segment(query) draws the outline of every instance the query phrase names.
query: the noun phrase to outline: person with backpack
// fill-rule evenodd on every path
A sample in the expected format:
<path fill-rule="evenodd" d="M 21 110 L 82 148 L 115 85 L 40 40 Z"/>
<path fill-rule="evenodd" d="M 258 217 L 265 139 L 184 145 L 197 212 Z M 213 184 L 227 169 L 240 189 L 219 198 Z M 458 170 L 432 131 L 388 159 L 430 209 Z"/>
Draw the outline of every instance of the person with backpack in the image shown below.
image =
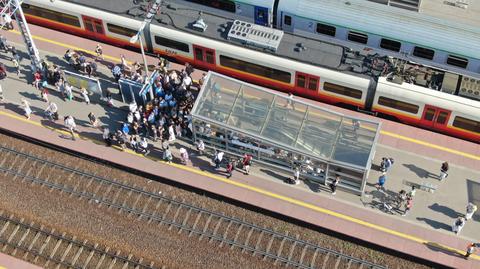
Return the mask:
<path fill-rule="evenodd" d="M 219 169 L 220 167 L 220 165 L 223 159 L 224 153 L 225 152 L 220 151 L 216 151 L 214 159 L 215 167 L 215 169 Z"/>
<path fill-rule="evenodd" d="M 440 177 L 439 175 L 440 181 L 443 181 L 447 176 L 448 178 L 448 173 L 447 173 L 449 169 L 449 165 L 447 161 L 443 162 L 445 163 L 442 163 L 440 171 Z"/>
<path fill-rule="evenodd" d="M 466 222 L 465 218 L 463 217 L 459 217 L 459 218 L 455 220 L 454 224 L 452 226 L 452 230 L 455 234 L 459 234 L 460 232 L 463 228 Z"/>
<path fill-rule="evenodd" d="M 383 157 L 381 162 L 380 167 L 381 172 L 388 172 L 389 168 L 390 169 L 394 162 L 394 159 L 389 157 Z"/>

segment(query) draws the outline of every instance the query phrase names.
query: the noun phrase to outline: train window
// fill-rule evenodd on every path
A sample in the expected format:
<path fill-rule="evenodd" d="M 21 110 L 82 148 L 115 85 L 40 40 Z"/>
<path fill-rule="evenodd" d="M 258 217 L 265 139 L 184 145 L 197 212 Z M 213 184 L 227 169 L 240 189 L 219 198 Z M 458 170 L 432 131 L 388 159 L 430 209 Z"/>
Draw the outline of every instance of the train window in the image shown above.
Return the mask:
<path fill-rule="evenodd" d="M 155 43 L 161 46 L 163 46 L 189 53 L 190 52 L 189 45 L 185 43 L 170 39 L 158 36 L 155 36 Z"/>
<path fill-rule="evenodd" d="M 204 61 L 203 60 L 203 50 L 200 48 L 195 48 L 195 59 L 200 60 Z"/>
<path fill-rule="evenodd" d="M 399 110 L 400 110 L 414 114 L 418 114 L 419 106 L 414 104 L 409 103 L 381 96 L 380 96 L 378 100 L 378 104 L 392 108 Z"/>
<path fill-rule="evenodd" d="M 317 22 L 316 32 L 322 34 L 323 34 L 331 36 L 335 36 L 336 32 L 336 27 L 329 25 L 318 23 Z"/>
<path fill-rule="evenodd" d="M 423 118 L 425 120 L 429 121 L 433 121 L 433 119 L 435 115 L 435 109 L 429 108 L 427 108 L 425 112 L 425 114 Z"/>
<path fill-rule="evenodd" d="M 463 68 L 466 68 L 468 64 L 468 59 L 463 58 L 461 57 L 450 55 L 449 55 L 447 59 L 447 64 Z"/>
<path fill-rule="evenodd" d="M 134 36 L 138 33 L 136 32 L 138 31 L 134 30 L 120 26 L 108 23 L 107 22 L 107 27 L 108 31 L 113 33 L 116 34 L 125 36 L 130 37 Z"/>
<path fill-rule="evenodd" d="M 380 43 L 380 47 L 386 49 L 393 51 L 399 52 L 400 51 L 401 43 L 397 41 L 388 39 L 382 38 Z"/>
<path fill-rule="evenodd" d="M 39 7 L 27 4 L 22 4 L 22 8 L 24 12 L 26 14 L 44 18 L 50 20 L 70 25 L 70 26 L 81 27 L 80 21 L 78 17 L 68 14 Z"/>
<path fill-rule="evenodd" d="M 289 25 L 290 26 L 292 22 L 291 16 L 285 15 L 284 18 L 284 23 L 285 25 Z"/>
<path fill-rule="evenodd" d="M 305 75 L 299 74 L 297 74 L 297 87 L 305 88 L 306 86 L 306 79 Z"/>
<path fill-rule="evenodd" d="M 315 90 L 315 92 L 318 88 L 318 79 L 313 77 L 311 77 L 309 78 L 308 89 L 313 90 Z"/>
<path fill-rule="evenodd" d="M 215 8 L 234 13 L 236 12 L 236 5 L 234 1 L 226 0 L 185 0 L 187 1 Z"/>
<path fill-rule="evenodd" d="M 359 43 L 366 44 L 367 44 L 368 40 L 368 36 L 365 34 L 357 32 L 351 31 L 349 31 L 348 36 L 348 40 Z"/>
<path fill-rule="evenodd" d="M 325 82 L 323 88 L 323 90 L 331 92 L 342 95 L 348 96 L 353 98 L 360 99 L 362 98 L 362 91 L 356 89 L 350 88 L 343 86 L 327 82 Z"/>
<path fill-rule="evenodd" d="M 480 122 L 468 119 L 463 117 L 457 116 L 456 116 L 452 124 L 455 127 L 480 134 Z"/>
<path fill-rule="evenodd" d="M 206 62 L 211 64 L 215 64 L 215 62 L 214 51 L 212 50 L 206 50 Z"/>
<path fill-rule="evenodd" d="M 291 83 L 291 74 L 288 72 L 252 63 L 237 59 L 222 55 L 220 55 L 220 65 L 231 68 L 241 71 L 271 79 L 287 83 Z"/>
<path fill-rule="evenodd" d="M 415 46 L 414 48 L 413 55 L 419 57 L 427 59 L 432 60 L 434 56 L 434 50 L 429 49 L 421 47 Z"/>
<path fill-rule="evenodd" d="M 448 112 L 442 111 L 438 114 L 436 121 L 437 123 L 441 124 L 445 124 L 447 118 L 449 114 Z"/>

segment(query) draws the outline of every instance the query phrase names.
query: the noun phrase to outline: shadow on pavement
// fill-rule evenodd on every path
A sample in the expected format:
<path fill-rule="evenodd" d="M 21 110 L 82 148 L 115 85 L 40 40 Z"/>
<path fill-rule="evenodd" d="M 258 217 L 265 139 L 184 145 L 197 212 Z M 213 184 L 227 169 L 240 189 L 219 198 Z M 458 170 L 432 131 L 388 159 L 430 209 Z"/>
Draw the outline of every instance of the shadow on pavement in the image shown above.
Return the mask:
<path fill-rule="evenodd" d="M 423 178 L 427 178 L 431 177 L 434 178 L 438 178 L 438 176 L 434 174 L 433 174 L 428 171 L 413 164 L 403 164 L 403 166 L 404 166 L 416 174 L 418 177 Z"/>
<path fill-rule="evenodd" d="M 431 226 L 432 228 L 437 229 L 441 229 L 449 231 L 451 231 L 452 227 L 451 226 L 441 222 L 436 221 L 431 219 L 418 217 L 416 218 L 418 221 L 422 221 Z"/>
<path fill-rule="evenodd" d="M 437 243 L 433 242 L 428 242 L 423 244 L 431 250 L 438 252 L 439 252 L 452 256 L 456 257 L 460 257 L 464 258 L 464 255 L 461 253 L 447 249 L 443 246 Z"/>
<path fill-rule="evenodd" d="M 437 203 L 435 203 L 427 207 L 434 211 L 445 214 L 445 215 L 450 217 L 453 218 L 459 218 L 457 217 L 464 215 L 446 206 L 441 205 Z"/>

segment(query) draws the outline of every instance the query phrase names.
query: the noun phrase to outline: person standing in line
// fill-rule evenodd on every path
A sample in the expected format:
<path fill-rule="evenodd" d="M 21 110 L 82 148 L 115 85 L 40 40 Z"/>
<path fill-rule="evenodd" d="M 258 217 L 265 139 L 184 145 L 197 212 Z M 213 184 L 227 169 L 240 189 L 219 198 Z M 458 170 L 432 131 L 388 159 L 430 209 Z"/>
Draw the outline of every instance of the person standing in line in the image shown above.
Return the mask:
<path fill-rule="evenodd" d="M 447 161 L 443 162 L 445 163 L 442 163 L 440 171 L 440 177 L 439 175 L 440 181 L 443 181 L 448 175 L 449 165 Z"/>
<path fill-rule="evenodd" d="M 338 184 L 340 180 L 340 176 L 338 175 L 336 175 L 336 176 L 329 185 L 331 190 L 331 194 L 334 195 L 336 194 L 336 189 Z"/>
<path fill-rule="evenodd" d="M 473 214 L 476 212 L 477 208 L 478 207 L 474 204 L 470 202 L 469 202 L 466 207 L 466 213 L 465 218 L 467 221 L 472 218 Z"/>
<path fill-rule="evenodd" d="M 65 125 L 69 130 L 71 134 L 72 138 L 72 140 L 76 140 L 75 139 L 74 131 L 78 131 L 76 129 L 76 124 L 74 119 L 73 116 L 72 116 L 69 115 L 64 117 L 64 123 Z"/>
<path fill-rule="evenodd" d="M 187 150 L 185 148 L 181 147 L 179 150 L 180 152 L 182 164 L 187 165 L 189 161 L 189 156 Z"/>
<path fill-rule="evenodd" d="M 223 160 L 224 152 L 221 151 L 217 151 L 215 154 L 214 162 L 215 164 L 215 169 L 219 169 L 220 167 L 220 165 Z"/>
<path fill-rule="evenodd" d="M 96 55 L 96 59 L 97 61 L 100 57 L 103 61 L 104 60 L 103 51 L 103 49 L 100 44 L 97 44 L 95 50 Z"/>
<path fill-rule="evenodd" d="M 455 220 L 454 224 L 452 226 L 452 231 L 456 233 L 454 234 L 459 234 L 460 232 L 463 228 L 466 222 L 465 218 L 463 217 L 459 217 L 459 218 Z"/>
<path fill-rule="evenodd" d="M 295 167 L 293 173 L 294 171 L 294 184 L 296 185 L 300 184 L 300 171 L 299 167 Z"/>
<path fill-rule="evenodd" d="M 176 140 L 175 133 L 173 126 L 173 124 L 170 124 L 168 128 L 169 138 L 168 136 L 168 141 L 171 142 L 175 141 Z"/>
<path fill-rule="evenodd" d="M 89 94 L 87 90 L 85 89 L 87 88 L 82 87 L 81 89 L 81 93 L 83 98 L 87 104 L 88 106 L 90 103 Z"/>
<path fill-rule="evenodd" d="M 475 252 L 476 248 L 478 245 L 478 243 L 472 243 L 468 245 L 467 246 L 467 250 L 465 255 L 464 256 L 467 260 L 469 256 Z"/>
<path fill-rule="evenodd" d="M 163 160 L 169 162 L 167 163 L 171 163 L 173 159 L 173 156 L 168 146 L 167 147 L 164 151 L 163 154 Z"/>
<path fill-rule="evenodd" d="M 22 99 L 21 105 L 24 111 L 24 114 L 29 121 L 30 117 L 30 116 L 32 112 L 31 107 L 30 109 L 30 104 L 26 99 Z"/>

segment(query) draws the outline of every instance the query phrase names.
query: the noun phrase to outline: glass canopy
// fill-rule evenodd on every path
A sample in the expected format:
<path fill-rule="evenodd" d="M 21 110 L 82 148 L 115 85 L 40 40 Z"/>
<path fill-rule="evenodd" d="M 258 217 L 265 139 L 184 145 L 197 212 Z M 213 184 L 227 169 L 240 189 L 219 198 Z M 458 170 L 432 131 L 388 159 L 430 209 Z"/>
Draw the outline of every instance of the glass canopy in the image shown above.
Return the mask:
<path fill-rule="evenodd" d="M 221 75 L 213 72 L 209 72 L 192 112 L 193 117 L 207 121 L 256 137 L 261 140 L 287 148 L 295 149 L 303 154 L 336 163 L 342 163 L 368 170 L 380 128 L 380 123 L 344 115 L 322 107 L 320 103 L 312 104 L 301 101 L 295 97 L 291 98 L 283 94 Z"/>

